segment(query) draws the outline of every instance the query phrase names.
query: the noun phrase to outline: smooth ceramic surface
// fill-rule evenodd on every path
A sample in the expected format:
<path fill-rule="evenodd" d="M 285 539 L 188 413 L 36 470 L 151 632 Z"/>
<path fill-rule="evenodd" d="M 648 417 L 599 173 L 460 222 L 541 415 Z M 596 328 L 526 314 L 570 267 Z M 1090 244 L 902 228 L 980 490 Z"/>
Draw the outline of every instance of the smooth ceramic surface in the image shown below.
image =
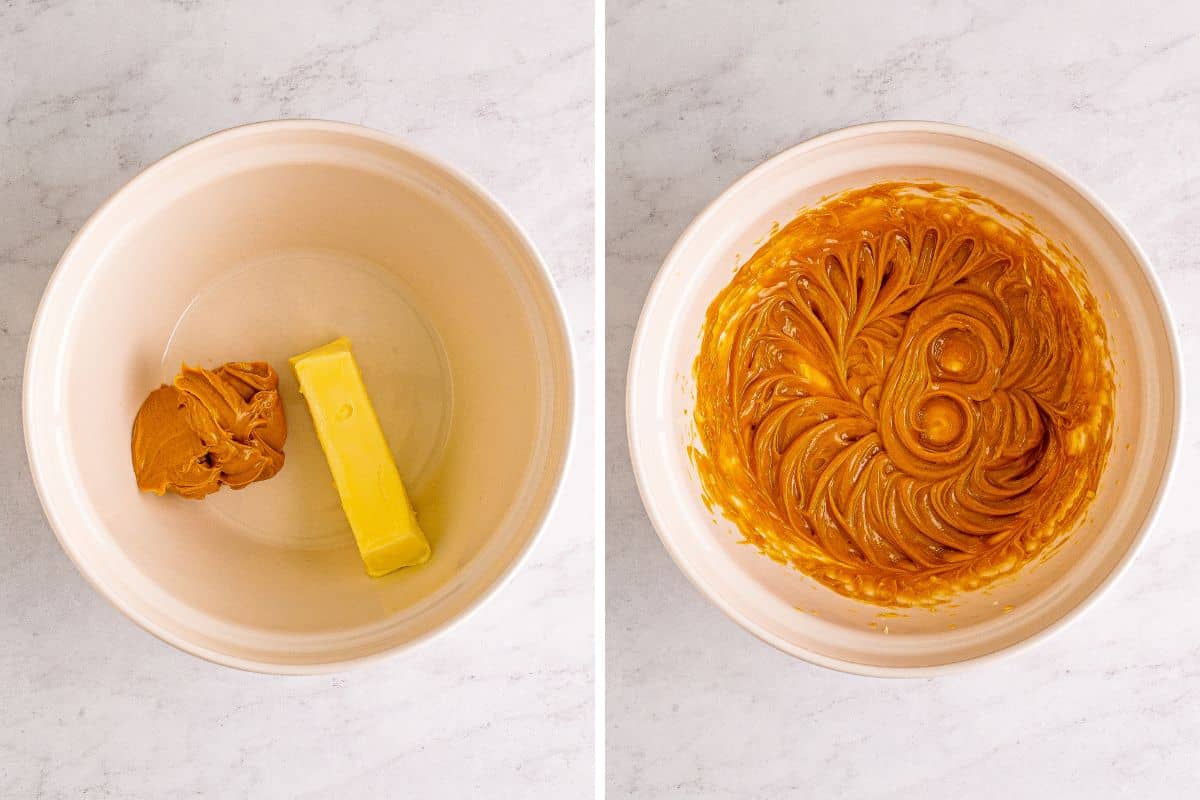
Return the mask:
<path fill-rule="evenodd" d="M 149 3 L 134 7 L 52 0 L 0 10 L 0 164 L 0 429 L 0 797 L 206 797 L 262 800 L 393 795 L 549 798 L 586 796 L 593 784 L 593 531 L 577 521 L 593 517 L 593 114 L 592 11 L 574 0 L 534 10 L 447 4 L 332 4 L 307 0 L 245 4 Z M 541 534 L 512 580 L 461 622 L 421 646 L 332 675 L 276 677 L 223 668 L 191 656 L 150 636 L 94 591 L 65 554 L 45 518 L 31 479 L 21 425 L 22 370 L 34 313 L 54 266 L 88 217 L 116 190 L 162 156 L 212 131 L 277 117 L 333 118 L 384 130 L 463 170 L 493 193 L 536 243 L 563 301 L 577 361 L 579 423 L 561 494 Z"/>
<path fill-rule="evenodd" d="M 823 665 L 866 674 L 919 675 L 981 659 L 1030 640 L 1066 620 L 1129 562 L 1154 517 L 1175 455 L 1181 407 L 1181 369 L 1165 302 L 1149 265 L 1129 234 L 1093 197 L 1064 174 L 988 134 L 945 124 L 894 122 L 859 126 L 821 136 L 771 159 L 729 188 L 688 227 L 665 261 L 648 296 L 633 345 L 628 380 L 628 427 L 633 465 L 648 512 L 669 552 L 692 581 L 738 623 L 780 649 Z M 1106 469 L 1086 517 L 1056 552 L 986 590 L 959 594 L 951 609 L 891 611 L 845 598 L 745 546 L 733 525 L 707 509 L 687 447 L 696 441 L 690 414 L 696 391 L 692 369 L 707 308 L 737 266 L 776 227 L 823 197 L 882 180 L 929 180 L 972 189 L 1017 214 L 1029 215 L 1037 229 L 1078 258 L 1106 321 L 1117 378 L 1113 469 Z"/>
<path fill-rule="evenodd" d="M 607 197 L 608 411 L 607 687 L 609 796 L 656 798 L 679 792 L 697 800 L 796 797 L 972 797 L 1172 797 L 1190 794 L 1200 695 L 1190 688 L 1200 641 L 1200 599 L 1190 573 L 1200 551 L 1192 487 L 1200 475 L 1195 424 L 1200 337 L 1186 310 L 1200 301 L 1192 232 L 1200 197 L 1200 162 L 1186 156 L 1200 137 L 1195 66 L 1200 62 L 1200 8 L 1180 1 L 1142 8 L 1113 2 L 967 4 L 939 2 L 728 6 L 614 1 L 608 3 Z M 759 163 L 821 133 L 879 119 L 938 119 L 990 131 L 1053 162 L 1094 190 L 1132 231 L 1162 283 L 1173 311 L 1185 366 L 1184 423 L 1178 467 L 1156 521 L 1124 575 L 1079 618 L 1035 647 L 951 675 L 905 680 L 871 679 L 820 668 L 765 645 L 732 621 L 692 586 L 667 553 L 646 515 L 628 460 L 624 412 L 629 346 L 650 284 L 674 242 L 710 201 Z"/>
<path fill-rule="evenodd" d="M 551 282 L 533 246 L 499 206 L 465 177 L 380 133 L 338 123 L 284 121 L 239 127 L 191 144 L 149 168 L 103 206 L 74 239 L 50 281 L 31 334 L 24 386 L 25 431 L 34 480 L 63 547 L 98 590 L 145 628 L 173 644 L 222 664 L 266 671 L 330 670 L 419 641 L 475 606 L 514 568 L 548 514 L 566 461 L 573 407 L 570 348 Z M 200 502 L 140 493 L 130 477 L 127 426 L 147 392 L 173 377 L 182 362 L 207 366 L 262 359 L 276 366 L 290 430 L 283 469 L 276 478 Z M 422 566 L 367 579 L 287 358 L 343 335 L 350 337 L 385 432 L 436 556 Z"/>

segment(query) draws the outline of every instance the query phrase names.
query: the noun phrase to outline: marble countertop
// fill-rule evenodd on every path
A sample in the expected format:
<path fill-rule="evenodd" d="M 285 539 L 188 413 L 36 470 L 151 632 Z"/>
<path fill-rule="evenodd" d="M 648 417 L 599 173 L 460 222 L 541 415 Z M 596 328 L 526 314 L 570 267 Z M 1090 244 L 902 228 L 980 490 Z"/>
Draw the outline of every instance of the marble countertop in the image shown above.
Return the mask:
<path fill-rule="evenodd" d="M 1189 2 L 1119 3 L 804 2 L 747 4 L 612 0 L 607 5 L 607 286 L 608 320 L 607 764 L 609 796 L 642 798 L 921 797 L 1181 797 L 1195 795 L 1195 758 L 1200 732 L 1200 598 L 1193 572 L 1200 555 L 1195 484 L 1200 478 L 1200 445 L 1194 425 L 1184 431 L 1181 468 L 1157 525 L 1130 571 L 1098 605 L 1056 637 L 1018 656 L 954 676 L 929 680 L 880 680 L 843 675 L 790 659 L 744 632 L 694 590 L 666 554 L 644 515 L 627 462 L 623 406 L 626 359 L 640 307 L 657 267 L 690 219 L 731 182 L 767 157 L 814 135 L 861 121 L 914 118 L 958 122 L 994 132 L 1038 152 L 1084 181 L 1128 224 L 1162 277 L 1178 321 L 1187 373 L 1187 416 L 1200 415 L 1200 328 L 1191 309 L 1200 302 L 1200 267 L 1194 252 L 1200 189 L 1200 7 Z"/>
<path fill-rule="evenodd" d="M 593 11 L 589 2 L 574 0 L 521 10 L 488 3 L 150 2 L 108 5 L 70 0 L 16 1 L 0 9 L 0 798 L 313 797 L 582 797 L 593 784 L 593 555 L 592 516 L 593 239 Z M 318 117 L 360 123 L 395 133 L 463 168 L 489 188 L 525 226 L 551 266 L 571 318 L 583 401 L 574 463 L 545 534 L 515 578 L 469 621 L 417 651 L 345 674 L 311 678 L 272 678 L 216 667 L 176 651 L 137 628 L 87 586 L 62 552 L 46 523 L 28 476 L 20 420 L 21 369 L 33 314 L 51 270 L 74 232 L 105 198 L 150 162 L 205 133 L 241 123 L 279 117 Z"/>

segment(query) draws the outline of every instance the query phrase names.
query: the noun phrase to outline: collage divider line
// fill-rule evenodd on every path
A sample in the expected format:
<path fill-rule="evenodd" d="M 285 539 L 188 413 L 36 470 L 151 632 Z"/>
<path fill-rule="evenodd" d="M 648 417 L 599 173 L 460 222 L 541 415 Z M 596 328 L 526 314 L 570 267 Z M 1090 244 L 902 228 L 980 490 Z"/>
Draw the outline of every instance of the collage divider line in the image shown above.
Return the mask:
<path fill-rule="evenodd" d="M 605 220 L 606 216 L 605 161 L 605 52 L 606 12 L 604 0 L 594 0 L 594 196 L 594 348 L 594 474 L 595 496 L 594 521 L 594 645 L 595 649 L 594 698 L 595 798 L 604 798 L 606 785 L 606 708 L 605 563 L 606 517 L 605 494 L 606 422 L 606 317 Z"/>

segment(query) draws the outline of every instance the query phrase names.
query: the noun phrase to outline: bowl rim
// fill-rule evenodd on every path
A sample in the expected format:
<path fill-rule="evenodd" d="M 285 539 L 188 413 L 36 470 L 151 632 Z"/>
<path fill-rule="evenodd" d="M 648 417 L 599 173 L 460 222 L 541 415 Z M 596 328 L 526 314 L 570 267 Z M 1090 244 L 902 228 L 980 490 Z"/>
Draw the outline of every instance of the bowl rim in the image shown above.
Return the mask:
<path fill-rule="evenodd" d="M 444 634 L 468 619 L 510 582 L 529 557 L 535 543 L 544 535 L 547 521 L 560 503 L 564 483 L 574 461 L 580 398 L 576 348 L 567 319 L 561 294 L 547 263 L 523 226 L 483 185 L 458 168 L 395 135 L 359 124 L 313 118 L 282 118 L 250 122 L 214 131 L 172 150 L 137 173 L 108 196 L 76 231 L 49 277 L 32 320 L 22 375 L 22 425 L 29 470 L 44 516 L 64 552 L 91 587 L 137 625 L 161 641 L 211 663 L 248 672 L 271 675 L 320 675 L 343 672 L 405 653 Z M 456 615 L 406 642 L 353 658 L 298 664 L 288 664 L 235 656 L 194 643 L 140 615 L 134 608 L 100 581 L 86 565 L 62 531 L 60 522 L 47 500 L 43 469 L 32 443 L 31 428 L 32 386 L 29 379 L 34 357 L 46 335 L 41 327 L 48 299 L 62 277 L 62 265 L 72 257 L 81 240 L 119 198 L 135 190 L 153 176 L 212 142 L 277 131 L 290 132 L 322 131 L 353 136 L 383 144 L 423 162 L 457 182 L 478 199 L 510 231 L 537 269 L 536 274 L 545 284 L 554 314 L 542 321 L 563 340 L 566 360 L 564 442 L 560 463 L 543 507 L 532 522 L 532 530 L 508 566 Z"/>
<path fill-rule="evenodd" d="M 1184 367 L 1175 323 L 1162 285 L 1147 256 L 1130 231 L 1092 190 L 1051 162 L 999 136 L 960 124 L 918 120 L 890 120 L 855 124 L 822 133 L 771 156 L 730 184 L 691 221 L 669 250 L 648 291 L 638 319 L 627 368 L 625 409 L 627 444 L 639 494 L 650 521 L 668 554 L 694 587 L 729 618 L 762 641 L 787 654 L 813 664 L 850 674 L 872 677 L 927 677 L 950 674 L 1021 653 L 1059 632 L 1093 606 L 1127 570 L 1157 519 L 1178 467 L 1185 401 Z M 684 248 L 734 194 L 782 162 L 830 144 L 880 133 L 941 134 L 966 139 L 1009 152 L 1063 182 L 1094 208 L 1127 246 L 1147 280 L 1166 333 L 1171 369 L 1171 385 L 1174 407 L 1170 439 L 1161 480 L 1137 532 L 1124 553 L 1090 594 L 1049 624 L 1008 645 L 977 656 L 939 664 L 910 667 L 883 666 L 832 657 L 795 644 L 763 628 L 706 584 L 698 570 L 665 531 L 668 527 L 645 486 L 650 460 L 634 436 L 634 415 L 643 389 L 633 379 L 642 366 L 647 311 L 665 301 L 665 281 Z"/>

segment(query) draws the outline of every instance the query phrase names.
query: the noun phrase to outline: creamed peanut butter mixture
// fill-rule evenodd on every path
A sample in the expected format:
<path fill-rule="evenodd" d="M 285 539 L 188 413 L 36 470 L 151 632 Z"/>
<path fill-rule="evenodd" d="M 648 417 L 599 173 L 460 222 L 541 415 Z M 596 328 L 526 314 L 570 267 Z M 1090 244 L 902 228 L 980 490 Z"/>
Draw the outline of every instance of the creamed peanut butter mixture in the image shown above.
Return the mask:
<path fill-rule="evenodd" d="M 1073 530 L 1094 494 L 1111 446 L 1114 384 L 1105 328 L 1094 299 L 1071 258 L 1022 220 L 967 190 L 934 184 L 889 182 L 846 192 L 801 213 L 746 262 L 709 308 L 695 365 L 697 446 L 691 450 L 708 502 L 736 524 L 744 538 L 768 555 L 851 597 L 885 606 L 930 606 L 1013 573 Z"/>

